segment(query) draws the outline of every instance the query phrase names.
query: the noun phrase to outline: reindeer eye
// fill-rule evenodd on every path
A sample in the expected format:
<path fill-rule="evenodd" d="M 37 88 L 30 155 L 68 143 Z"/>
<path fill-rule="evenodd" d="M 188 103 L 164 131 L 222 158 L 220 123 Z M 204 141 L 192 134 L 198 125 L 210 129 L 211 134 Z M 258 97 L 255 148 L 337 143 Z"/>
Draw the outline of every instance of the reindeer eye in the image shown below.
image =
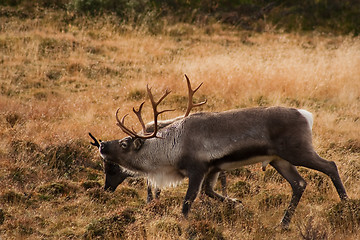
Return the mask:
<path fill-rule="evenodd" d="M 121 147 L 125 149 L 128 147 L 128 143 L 123 141 L 121 142 L 120 143 Z"/>

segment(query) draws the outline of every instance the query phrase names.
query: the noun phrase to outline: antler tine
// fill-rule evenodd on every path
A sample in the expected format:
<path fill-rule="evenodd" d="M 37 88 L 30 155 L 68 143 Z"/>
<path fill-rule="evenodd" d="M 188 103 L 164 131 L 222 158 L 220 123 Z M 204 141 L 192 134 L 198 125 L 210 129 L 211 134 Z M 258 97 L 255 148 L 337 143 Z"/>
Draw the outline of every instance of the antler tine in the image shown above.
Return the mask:
<path fill-rule="evenodd" d="M 142 118 L 141 113 L 142 108 L 145 102 L 145 101 L 141 103 L 138 110 L 135 110 L 135 108 L 133 108 L 133 111 L 136 115 L 137 116 L 140 123 L 142 127 L 144 135 L 146 133 L 146 129 L 145 124 Z"/>
<path fill-rule="evenodd" d="M 115 116 L 116 116 L 117 124 L 121 129 L 124 133 L 128 134 L 131 137 L 146 139 L 157 137 L 156 135 L 158 130 L 157 121 L 158 116 L 163 113 L 169 111 L 175 111 L 173 110 L 169 110 L 157 111 L 157 107 L 163 100 L 171 91 L 167 90 L 165 92 L 161 98 L 157 101 L 155 101 L 150 89 L 147 84 L 147 91 L 153 108 L 154 116 L 154 132 L 150 134 L 146 134 L 145 127 L 145 125 L 142 119 L 141 112 L 144 102 L 140 104 L 138 111 L 134 108 L 133 107 L 133 111 L 137 116 L 143 128 L 144 135 L 142 136 L 138 135 L 135 131 L 130 129 L 125 126 L 124 122 L 125 118 L 128 114 L 124 115 L 121 120 L 119 120 L 118 113 L 120 109 L 119 107 L 117 110 Z"/>
<path fill-rule="evenodd" d="M 129 114 L 124 115 L 121 120 L 121 122 L 118 117 L 118 113 L 120 109 L 121 108 L 118 108 L 115 115 L 116 116 L 117 124 L 124 133 L 129 135 L 131 137 L 135 137 L 137 136 L 135 132 L 129 129 L 124 125 L 124 121 L 126 117 Z"/>
<path fill-rule="evenodd" d="M 101 140 L 99 140 L 99 141 L 96 139 L 90 132 L 88 133 L 91 138 L 92 138 L 94 142 L 90 142 L 90 144 L 96 147 L 100 147 L 100 143 L 98 142 L 100 141 L 101 143 Z"/>
<path fill-rule="evenodd" d="M 169 94 L 171 93 L 171 90 L 166 89 L 165 92 L 161 98 L 156 102 L 154 100 L 151 90 L 152 89 L 148 87 L 148 84 L 147 86 L 147 92 L 151 102 L 154 108 L 154 105 L 156 108 L 158 104 L 159 105 L 162 100 Z"/>
<path fill-rule="evenodd" d="M 163 100 L 171 91 L 167 89 L 166 90 L 162 97 L 156 102 L 154 99 L 153 94 L 152 96 L 151 88 L 148 87 L 148 84 L 147 87 L 147 92 L 153 108 L 154 118 L 154 131 L 151 135 L 147 136 L 146 137 L 146 138 L 157 137 L 156 135 L 158 130 L 157 119 L 159 115 L 165 112 L 171 111 L 175 111 L 173 110 L 165 110 L 158 112 L 157 107 Z"/>
<path fill-rule="evenodd" d="M 206 103 L 207 102 L 206 98 L 205 101 L 198 103 L 193 103 L 193 96 L 196 91 L 202 86 L 203 82 L 199 84 L 200 85 L 193 90 L 194 89 L 192 89 L 190 81 L 186 74 L 185 73 L 186 82 L 187 80 L 188 92 L 189 97 L 188 100 L 188 104 L 186 112 L 184 116 L 185 117 L 187 117 L 188 116 L 190 112 L 193 107 L 197 107 L 202 105 Z"/>

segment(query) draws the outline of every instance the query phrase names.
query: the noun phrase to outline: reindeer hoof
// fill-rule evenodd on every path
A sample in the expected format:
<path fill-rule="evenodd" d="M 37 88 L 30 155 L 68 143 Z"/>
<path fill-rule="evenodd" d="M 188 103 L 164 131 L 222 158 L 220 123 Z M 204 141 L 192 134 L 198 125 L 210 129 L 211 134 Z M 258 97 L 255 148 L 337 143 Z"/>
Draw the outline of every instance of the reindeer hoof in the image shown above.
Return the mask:
<path fill-rule="evenodd" d="M 285 232 L 285 231 L 289 231 L 290 230 L 289 227 L 290 224 L 285 222 L 281 222 L 280 224 L 281 230 Z"/>
<path fill-rule="evenodd" d="M 231 198 L 227 197 L 225 200 L 225 202 L 235 207 L 236 206 L 243 206 L 242 201 L 235 198 Z"/>

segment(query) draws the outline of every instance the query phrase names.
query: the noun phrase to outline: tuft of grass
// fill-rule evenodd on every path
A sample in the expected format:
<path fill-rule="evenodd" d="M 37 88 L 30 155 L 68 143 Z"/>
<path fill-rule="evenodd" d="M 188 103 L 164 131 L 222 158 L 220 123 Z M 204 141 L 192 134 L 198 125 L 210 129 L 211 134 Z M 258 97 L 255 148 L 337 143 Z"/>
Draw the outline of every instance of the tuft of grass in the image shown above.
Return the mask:
<path fill-rule="evenodd" d="M 33 162 L 39 161 L 43 156 L 42 150 L 39 145 L 33 142 L 24 140 L 14 140 L 10 142 L 9 156 L 12 158 L 16 161 L 21 161 L 30 162 L 34 160 L 36 160 Z"/>
<path fill-rule="evenodd" d="M 138 89 L 131 91 L 128 95 L 128 99 L 131 100 L 141 100 L 145 99 L 146 95 L 146 92 L 143 90 L 139 90 Z"/>
<path fill-rule="evenodd" d="M 125 230 L 128 225 L 133 223 L 137 220 L 134 215 L 134 210 L 130 209 L 126 209 L 121 212 L 113 215 L 95 220 L 87 226 L 84 235 L 84 239 L 108 238 L 112 238 L 123 239 L 125 235 Z"/>
<path fill-rule="evenodd" d="M 233 184 L 234 185 L 229 186 L 229 190 L 234 193 L 236 197 L 242 198 L 251 193 L 251 187 L 249 183 L 244 181 L 239 181 Z"/>
<path fill-rule="evenodd" d="M 264 198 L 262 198 L 259 202 L 259 208 L 261 209 L 268 210 L 272 208 L 276 208 L 280 207 L 289 201 L 289 199 L 287 195 L 283 194 L 266 194 Z"/>
<path fill-rule="evenodd" d="M 21 183 L 24 181 L 25 181 L 26 177 L 27 173 L 26 175 L 27 170 L 24 168 L 19 167 L 15 167 L 11 169 L 10 168 L 10 172 L 9 176 L 12 180 L 12 181 L 16 182 Z"/>
<path fill-rule="evenodd" d="M 38 100 L 46 100 L 48 96 L 46 92 L 39 91 L 39 92 L 34 93 L 34 98 Z"/>
<path fill-rule="evenodd" d="M 194 207 L 194 211 L 192 211 L 192 215 L 193 215 L 192 219 L 197 221 L 201 221 L 205 219 L 210 222 L 216 224 L 220 226 L 224 225 L 233 226 L 240 226 L 245 229 L 250 229 L 250 227 L 254 222 L 254 212 L 248 208 L 244 207 L 240 203 L 236 204 L 231 201 L 226 201 L 220 204 L 216 201 L 206 197 L 201 200 L 201 205 Z M 217 207 L 212 207 L 217 203 Z"/>
<path fill-rule="evenodd" d="M 101 186 L 101 184 L 99 182 L 95 181 L 86 181 L 81 184 L 81 185 L 85 190 L 95 188 L 100 188 Z"/>
<path fill-rule="evenodd" d="M 69 197 L 73 197 L 75 196 L 78 189 L 77 187 L 64 181 L 60 181 L 62 182 L 55 182 L 46 184 L 38 187 L 37 189 L 37 193 L 39 193 L 45 199 L 50 199 L 59 197 L 63 197 L 65 196 L 69 198 Z"/>
<path fill-rule="evenodd" d="M 345 232 L 356 232 L 359 230 L 360 226 L 360 200 L 356 199 L 352 199 L 350 200 L 342 201 L 336 204 L 329 209 L 327 213 L 327 217 L 333 229 L 340 229 Z"/>
<path fill-rule="evenodd" d="M 82 141 L 70 141 L 64 144 L 50 145 L 44 148 L 41 147 L 37 144 L 30 141 L 22 140 L 13 140 L 10 144 L 9 156 L 15 160 L 13 161 L 23 164 L 28 164 L 35 167 L 41 166 L 49 170 L 53 170 L 66 177 L 71 178 L 75 178 L 78 173 L 82 171 L 89 172 L 86 168 L 97 169 L 97 163 L 91 161 L 91 152 L 87 144 Z M 12 177 L 14 180 L 19 179 L 24 179 L 28 176 L 32 176 L 33 174 L 19 168 L 12 169 Z M 97 178 L 98 174 L 93 172 L 95 171 L 90 169 L 91 173 L 87 176 L 94 178 Z"/>
<path fill-rule="evenodd" d="M 89 148 L 86 148 L 81 142 L 77 141 L 78 142 L 72 142 L 66 143 L 62 145 L 53 145 L 48 147 L 44 150 L 45 154 L 45 160 L 48 164 L 50 168 L 56 169 L 63 173 L 70 173 L 75 170 L 74 167 L 78 168 L 79 165 L 84 165 L 87 160 L 90 156 Z"/>
<path fill-rule="evenodd" d="M 195 221 L 191 222 L 188 228 L 186 229 L 187 239 L 216 239 L 221 240 L 225 239 L 221 230 L 220 230 L 214 226 L 209 222 L 203 220 L 201 221 Z"/>
<path fill-rule="evenodd" d="M 145 206 L 145 210 L 148 214 L 153 215 L 163 216 L 167 214 L 170 214 L 171 212 L 177 204 L 167 198 L 163 201 L 153 201 L 148 204 Z M 179 202 L 181 202 L 180 200 L 179 198 Z M 171 202 L 171 204 L 168 203 Z"/>
<path fill-rule="evenodd" d="M 315 223 L 314 218 L 312 215 L 307 221 L 307 222 L 303 224 L 303 226 L 298 225 L 300 236 L 303 240 L 316 240 L 314 239 L 321 240 L 327 240 L 329 237 L 329 235 L 325 226 L 318 223 Z"/>
<path fill-rule="evenodd" d="M 135 199 L 139 198 L 139 194 L 138 191 L 132 188 L 128 187 L 121 187 L 123 188 L 119 189 L 118 193 L 123 197 L 127 199 L 130 198 L 137 198 Z"/>
<path fill-rule="evenodd" d="M 38 54 L 43 57 L 52 57 L 57 55 L 55 54 L 64 54 L 68 56 L 68 52 L 70 49 L 70 44 L 65 40 L 61 40 L 53 38 L 46 37 L 46 38 L 40 40 L 40 42 L 38 48 Z"/>
<path fill-rule="evenodd" d="M 165 238 L 171 236 L 172 238 L 176 238 L 181 236 L 183 232 L 182 227 L 177 221 L 170 219 L 171 220 L 168 219 L 164 220 L 160 220 L 156 223 L 155 228 L 156 232 L 160 232 L 164 235 L 161 235 Z"/>
<path fill-rule="evenodd" d="M 310 170 L 306 176 L 306 177 L 311 183 L 315 185 L 316 189 L 317 192 L 325 194 L 332 186 L 328 176 L 325 175 L 318 172 L 311 171 Z"/>
<path fill-rule="evenodd" d="M 13 128 L 17 122 L 18 123 L 21 119 L 21 116 L 17 113 L 10 113 L 6 114 L 5 118 L 7 123 L 9 124 L 11 128 Z"/>
<path fill-rule="evenodd" d="M 266 182 L 270 181 L 271 182 L 282 183 L 286 181 L 275 169 L 268 169 L 267 171 L 266 169 L 263 179 L 263 181 Z"/>
<path fill-rule="evenodd" d="M 88 188 L 86 192 L 87 196 L 93 201 L 95 201 L 102 204 L 107 202 L 112 199 L 110 193 L 109 193 L 101 188 Z"/>
<path fill-rule="evenodd" d="M 16 192 L 12 190 L 8 190 L 10 191 L 4 192 L 4 193 L 0 195 L 0 199 L 2 203 L 13 204 L 17 204 L 25 202 L 26 198 L 23 193 Z"/>

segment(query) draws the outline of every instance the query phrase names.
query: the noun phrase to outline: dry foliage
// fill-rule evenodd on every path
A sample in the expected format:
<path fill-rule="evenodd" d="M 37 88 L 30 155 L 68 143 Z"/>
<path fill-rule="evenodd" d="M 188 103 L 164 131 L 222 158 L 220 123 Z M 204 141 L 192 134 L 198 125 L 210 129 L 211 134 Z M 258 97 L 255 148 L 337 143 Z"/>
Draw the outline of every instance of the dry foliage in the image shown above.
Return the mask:
<path fill-rule="evenodd" d="M 326 36 L 316 33 L 303 35 L 299 34 L 239 32 L 217 24 L 200 27 L 184 24 L 165 26 L 161 33 L 151 35 L 127 25 L 113 25 L 109 19 L 79 19 L 78 24 L 70 25 L 61 17 L 50 11 L 40 18 L 0 17 L 0 238 L 7 239 L 23 238 L 40 239 L 89 238 L 172 239 L 297 239 L 301 237 L 305 239 L 352 239 L 359 234 L 359 206 L 353 205 L 342 211 L 336 191 L 327 177 L 310 170 L 300 169 L 309 184 L 294 216 L 292 228 L 284 233 L 277 228 L 291 193 L 289 185 L 268 168 L 264 174 L 259 166 L 250 166 L 228 174 L 229 196 L 240 196 L 245 208 L 240 210 L 201 196 L 197 199 L 188 220 L 182 218 L 180 208 L 186 189 L 186 181 L 177 188 L 163 190 L 160 201 L 146 205 L 145 200 L 145 189 L 143 181 L 127 181 L 113 193 L 104 192 L 98 185 L 103 183 L 102 163 L 97 153 L 89 144 L 88 131 L 105 140 L 125 137 L 116 126 L 114 114 L 117 107 L 121 107 L 120 115 L 128 113 L 144 99 L 146 82 L 159 94 L 167 87 L 173 91 L 162 107 L 178 109 L 165 115 L 165 119 L 181 115 L 186 107 L 185 72 L 195 84 L 205 82 L 195 100 L 209 100 L 201 111 L 217 111 L 245 107 L 278 105 L 304 108 L 314 113 L 314 145 L 321 156 L 336 162 L 350 198 L 357 199 L 360 193 L 360 38 Z M 336 218 L 348 211 L 355 211 L 351 217 L 343 217 L 344 224 L 352 226 L 348 232 Z M 143 117 L 150 121 L 152 117 L 148 103 Z M 129 123 L 140 129 L 133 116 Z"/>

